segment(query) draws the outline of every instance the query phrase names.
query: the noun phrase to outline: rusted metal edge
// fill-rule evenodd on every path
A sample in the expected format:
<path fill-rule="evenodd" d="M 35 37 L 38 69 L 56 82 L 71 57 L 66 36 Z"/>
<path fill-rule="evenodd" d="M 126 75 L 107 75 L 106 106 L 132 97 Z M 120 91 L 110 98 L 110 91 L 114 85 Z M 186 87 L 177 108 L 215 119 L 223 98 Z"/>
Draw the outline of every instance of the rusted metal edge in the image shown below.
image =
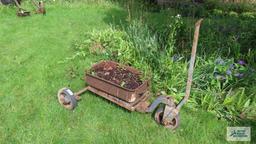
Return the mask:
<path fill-rule="evenodd" d="M 104 81 L 111 84 L 111 85 L 115 85 L 117 87 L 121 89 L 123 89 L 130 92 L 134 92 L 141 88 L 142 87 L 146 84 L 149 85 L 149 80 L 145 80 L 141 82 L 143 83 L 138 87 L 135 89 L 130 89 L 122 87 L 121 86 L 110 81 L 104 79 L 97 76 L 95 76 L 89 73 L 89 71 L 95 68 L 96 67 L 103 65 L 104 63 L 108 63 L 113 65 L 120 66 L 125 68 L 133 73 L 137 74 L 141 74 L 142 73 L 138 70 L 132 67 L 121 64 L 113 61 L 108 60 L 104 60 L 99 62 L 95 64 L 94 64 L 90 70 L 86 72 L 86 76 L 90 76 L 97 79 Z"/>
<path fill-rule="evenodd" d="M 122 87 L 119 85 L 112 82 L 99 77 L 95 76 L 91 74 L 88 74 L 87 72 L 86 76 L 89 76 L 100 80 L 108 83 L 117 87 L 121 89 L 123 89 L 130 92 L 135 92 L 146 84 L 149 86 L 149 80 L 147 80 L 143 81 L 143 82 L 140 86 L 135 89 L 129 89 Z"/>
<path fill-rule="evenodd" d="M 144 101 L 148 99 L 149 95 L 146 93 L 134 102 L 133 103 L 129 103 L 122 100 L 118 98 L 108 94 L 90 86 L 88 86 L 87 89 L 88 90 L 108 100 L 126 109 L 130 111 L 135 111 L 136 106 L 138 106 L 140 102 Z"/>

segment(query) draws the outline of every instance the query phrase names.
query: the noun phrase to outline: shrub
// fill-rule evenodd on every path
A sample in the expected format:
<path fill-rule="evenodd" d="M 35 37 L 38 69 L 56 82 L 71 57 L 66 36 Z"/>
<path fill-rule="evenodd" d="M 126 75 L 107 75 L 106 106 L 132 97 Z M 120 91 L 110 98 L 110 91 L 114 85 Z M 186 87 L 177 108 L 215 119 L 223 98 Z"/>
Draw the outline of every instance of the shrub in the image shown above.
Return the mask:
<path fill-rule="evenodd" d="M 230 11 L 228 15 L 232 17 L 238 17 L 238 13 L 233 11 Z"/>
<path fill-rule="evenodd" d="M 254 95 L 256 94 L 256 91 L 250 91 L 254 89 L 249 86 L 256 82 L 256 74 L 252 71 L 250 69 L 248 65 L 246 65 L 244 61 L 240 61 L 236 62 L 232 59 L 223 59 L 219 58 L 215 59 L 212 56 L 209 60 L 205 60 L 200 58 L 197 62 L 197 68 L 194 74 L 194 91 L 192 94 L 192 98 L 195 99 L 196 106 L 198 106 L 206 110 L 211 111 L 221 117 L 231 120 L 236 120 L 237 116 L 244 115 L 244 117 L 251 114 L 252 101 L 255 101 Z"/>
<path fill-rule="evenodd" d="M 213 15 L 220 16 L 222 16 L 224 14 L 222 10 L 218 9 L 213 9 Z"/>
<path fill-rule="evenodd" d="M 245 19 L 249 18 L 250 19 L 251 18 L 252 19 L 256 18 L 256 14 L 252 12 L 243 12 L 241 15 L 241 17 Z"/>

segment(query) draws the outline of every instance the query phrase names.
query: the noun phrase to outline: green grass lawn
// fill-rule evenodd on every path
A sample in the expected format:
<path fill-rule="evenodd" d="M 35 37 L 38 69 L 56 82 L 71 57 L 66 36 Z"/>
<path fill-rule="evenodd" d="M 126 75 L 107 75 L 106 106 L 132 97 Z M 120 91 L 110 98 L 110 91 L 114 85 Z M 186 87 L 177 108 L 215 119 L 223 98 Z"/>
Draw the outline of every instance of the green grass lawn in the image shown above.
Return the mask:
<path fill-rule="evenodd" d="M 90 67 L 94 63 L 100 60 L 101 58 L 89 55 L 84 59 L 75 60 L 62 64 L 58 62 L 72 55 L 73 55 L 72 44 L 77 39 L 85 32 L 91 31 L 93 29 L 103 29 L 109 27 L 111 22 L 111 12 L 120 12 L 122 8 L 114 5 L 76 4 L 66 5 L 55 4 L 57 5 L 47 5 L 47 16 L 35 15 L 24 18 L 19 18 L 15 16 L 15 9 L 0 7 L 0 83 L 0 143 L 75 143 L 166 143 L 226 143 L 226 132 L 227 122 L 218 120 L 215 116 L 209 113 L 201 111 L 194 111 L 188 108 L 181 109 L 181 126 L 174 132 L 166 129 L 156 124 L 150 114 L 142 114 L 135 112 L 130 112 L 115 105 L 93 94 L 88 92 L 82 96 L 82 100 L 74 111 L 69 111 L 60 106 L 57 100 L 56 94 L 59 89 L 65 86 L 69 86 L 74 90 L 78 90 L 84 87 L 83 74 L 85 69 Z M 125 13 L 121 14 L 116 14 L 124 17 Z M 118 20 L 118 16 L 114 19 Z"/>

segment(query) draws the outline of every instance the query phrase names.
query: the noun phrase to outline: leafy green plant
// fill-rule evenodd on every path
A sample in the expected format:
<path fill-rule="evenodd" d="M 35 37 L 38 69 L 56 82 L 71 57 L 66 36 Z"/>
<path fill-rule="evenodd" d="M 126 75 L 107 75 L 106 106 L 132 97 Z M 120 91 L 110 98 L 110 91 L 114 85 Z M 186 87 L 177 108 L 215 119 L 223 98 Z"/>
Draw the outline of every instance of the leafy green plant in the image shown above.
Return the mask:
<path fill-rule="evenodd" d="M 252 19 L 256 18 L 256 14 L 252 12 L 243 12 L 241 15 L 241 17 L 246 19 L 247 18 L 251 18 Z"/>
<path fill-rule="evenodd" d="M 255 77 L 255 73 L 250 72 L 248 65 L 245 65 L 245 62 L 240 60 L 236 64 L 233 59 L 223 59 L 219 58 L 215 59 L 213 58 L 206 61 L 200 58 L 197 64 L 201 68 L 197 68 L 194 75 L 194 85 L 195 87 L 192 96 L 195 99 L 198 106 L 206 110 L 211 111 L 216 114 L 220 117 L 225 118 L 231 120 L 235 120 L 242 115 L 244 119 L 251 108 L 251 104 L 254 100 L 255 91 L 251 91 L 250 85 L 256 82 Z"/>
<path fill-rule="evenodd" d="M 217 9 L 213 9 L 213 15 L 220 16 L 222 16 L 224 14 L 222 10 Z"/>

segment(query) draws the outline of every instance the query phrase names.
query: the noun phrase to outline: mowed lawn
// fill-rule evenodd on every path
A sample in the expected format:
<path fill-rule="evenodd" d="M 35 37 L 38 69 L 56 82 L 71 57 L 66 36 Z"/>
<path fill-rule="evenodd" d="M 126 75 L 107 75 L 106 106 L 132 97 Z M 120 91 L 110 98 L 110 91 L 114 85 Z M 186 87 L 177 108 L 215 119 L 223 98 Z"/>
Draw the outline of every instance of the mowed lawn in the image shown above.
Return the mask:
<path fill-rule="evenodd" d="M 130 112 L 111 103 L 93 94 L 88 92 L 82 95 L 82 100 L 74 111 L 69 111 L 60 106 L 57 100 L 56 94 L 59 89 L 65 86 L 69 87 L 76 91 L 84 87 L 83 75 L 85 69 L 90 67 L 94 63 L 101 59 L 91 55 L 83 59 L 78 59 L 64 63 L 58 63 L 74 54 L 73 45 L 74 41 L 79 39 L 81 35 L 94 29 L 103 29 L 111 26 L 111 18 L 118 22 L 118 17 L 113 18 L 110 12 L 124 12 L 114 14 L 124 16 L 127 14 L 120 7 L 110 4 L 59 4 L 47 4 L 47 16 L 35 15 L 24 18 L 18 18 L 15 14 L 15 8 L 6 8 L 0 5 L 0 112 L 0 143 L 22 143 L 26 144 L 31 143 L 35 144 L 40 143 L 119 143 L 152 143 L 156 144 L 169 143 L 193 143 L 197 144 L 214 143 L 226 143 L 226 132 L 227 122 L 218 120 L 214 115 L 203 111 L 194 111 L 187 107 L 181 110 L 181 126 L 174 132 L 157 125 L 150 114 L 143 114 L 136 112 Z"/>

